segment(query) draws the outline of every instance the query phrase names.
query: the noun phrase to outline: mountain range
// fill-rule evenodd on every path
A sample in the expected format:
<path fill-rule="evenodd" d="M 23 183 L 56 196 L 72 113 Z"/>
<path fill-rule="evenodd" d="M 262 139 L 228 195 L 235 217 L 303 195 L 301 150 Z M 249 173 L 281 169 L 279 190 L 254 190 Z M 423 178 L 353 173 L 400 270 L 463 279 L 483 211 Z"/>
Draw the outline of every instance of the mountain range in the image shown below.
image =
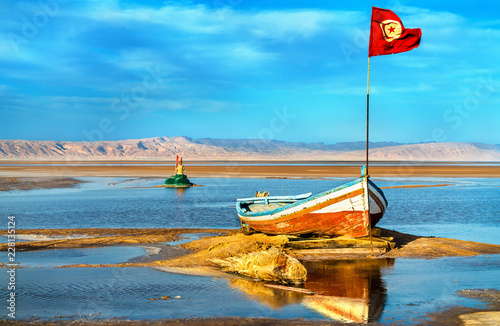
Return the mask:
<path fill-rule="evenodd" d="M 177 155 L 183 156 L 185 160 L 193 161 L 198 160 L 340 160 L 353 161 L 364 160 L 366 142 L 345 142 L 336 144 L 289 142 L 273 140 L 245 139 L 193 139 L 186 137 L 155 137 L 151 138 L 111 141 L 74 142 L 62 141 L 0 140 L 0 160 L 76 160 L 80 161 L 111 160 L 172 160 Z M 460 142 L 426 143 L 407 144 L 391 142 L 375 142 L 370 144 L 370 160 L 384 161 L 500 161 L 500 145 Z"/>

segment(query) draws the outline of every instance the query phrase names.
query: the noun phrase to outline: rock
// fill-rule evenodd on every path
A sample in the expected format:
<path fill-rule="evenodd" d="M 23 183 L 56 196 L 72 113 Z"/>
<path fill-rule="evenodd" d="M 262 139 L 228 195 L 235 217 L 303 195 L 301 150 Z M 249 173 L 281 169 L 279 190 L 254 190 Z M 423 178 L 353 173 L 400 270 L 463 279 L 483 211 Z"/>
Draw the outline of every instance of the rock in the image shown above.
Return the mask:
<path fill-rule="evenodd" d="M 460 318 L 466 326 L 473 326 L 500 325 L 500 311 L 488 311 L 486 312 L 478 312 L 469 314 L 459 315 Z"/>
<path fill-rule="evenodd" d="M 286 284 L 291 283 L 296 284 L 300 284 L 305 282 L 307 276 L 307 272 L 304 266 L 296 259 L 286 254 L 281 250 L 275 247 L 273 247 L 268 250 L 251 253 L 223 259 L 213 259 L 210 261 L 222 267 L 225 272 L 232 272 L 258 279 L 269 281 L 278 281 Z"/>

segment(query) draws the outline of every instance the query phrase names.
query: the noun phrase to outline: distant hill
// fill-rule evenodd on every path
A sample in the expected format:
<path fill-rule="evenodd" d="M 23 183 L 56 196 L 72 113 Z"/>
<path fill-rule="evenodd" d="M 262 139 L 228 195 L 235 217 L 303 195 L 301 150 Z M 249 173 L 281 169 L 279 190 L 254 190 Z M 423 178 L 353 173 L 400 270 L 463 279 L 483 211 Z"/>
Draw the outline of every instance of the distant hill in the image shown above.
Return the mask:
<path fill-rule="evenodd" d="M 193 139 L 185 137 L 157 137 L 151 138 L 114 141 L 80 142 L 52 141 L 0 140 L 0 160 L 172 160 L 177 154 L 181 155 L 187 160 L 347 160 L 351 161 L 364 160 L 365 156 L 365 142 L 346 142 L 329 145 L 322 143 L 307 143 L 270 140 L 244 139 L 233 140 L 227 139 Z M 500 161 L 500 145 L 459 142 L 405 144 L 390 142 L 370 143 L 370 156 L 371 160 L 388 161 Z"/>
<path fill-rule="evenodd" d="M 248 150 L 259 151 L 264 150 L 269 151 L 278 150 L 284 147 L 291 148 L 298 150 L 340 151 L 364 150 L 366 147 L 366 142 L 343 142 L 331 145 L 327 145 L 323 143 L 316 143 L 288 142 L 272 140 L 244 139 L 238 139 L 234 140 L 228 139 L 217 139 L 205 138 L 194 140 L 194 141 L 201 144 L 210 145 L 220 147 L 234 151 L 250 151 Z M 392 142 L 378 142 L 376 143 L 370 143 L 370 148 L 386 147 L 404 145 L 404 144 Z"/>

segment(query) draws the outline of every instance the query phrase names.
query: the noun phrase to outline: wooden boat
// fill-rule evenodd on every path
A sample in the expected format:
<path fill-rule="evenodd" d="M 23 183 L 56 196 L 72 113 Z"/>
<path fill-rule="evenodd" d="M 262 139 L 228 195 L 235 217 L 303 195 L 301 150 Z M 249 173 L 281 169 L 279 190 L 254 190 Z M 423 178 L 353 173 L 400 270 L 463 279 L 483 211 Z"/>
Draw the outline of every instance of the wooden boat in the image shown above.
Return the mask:
<path fill-rule="evenodd" d="M 259 197 L 237 199 L 236 208 L 244 230 L 253 230 L 269 234 L 301 235 L 312 234 L 323 236 L 341 236 L 360 237 L 369 235 L 370 229 L 382 218 L 388 204 L 382 190 L 373 183 L 366 174 L 366 169 L 362 167 L 362 177 L 348 183 L 313 196 L 309 193 L 297 196 L 281 196 Z"/>

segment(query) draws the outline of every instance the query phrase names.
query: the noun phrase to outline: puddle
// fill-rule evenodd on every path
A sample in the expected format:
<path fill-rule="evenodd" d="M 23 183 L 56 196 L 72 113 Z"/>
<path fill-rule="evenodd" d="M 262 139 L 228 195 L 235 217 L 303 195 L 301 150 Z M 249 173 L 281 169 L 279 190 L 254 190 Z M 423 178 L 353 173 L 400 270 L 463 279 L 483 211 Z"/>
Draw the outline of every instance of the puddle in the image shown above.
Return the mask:
<path fill-rule="evenodd" d="M 204 237 L 213 236 L 217 236 L 221 234 L 213 233 L 186 233 L 181 235 L 180 234 L 181 239 L 174 241 L 164 243 L 162 243 L 166 245 L 175 246 L 191 242 L 199 239 Z"/>

